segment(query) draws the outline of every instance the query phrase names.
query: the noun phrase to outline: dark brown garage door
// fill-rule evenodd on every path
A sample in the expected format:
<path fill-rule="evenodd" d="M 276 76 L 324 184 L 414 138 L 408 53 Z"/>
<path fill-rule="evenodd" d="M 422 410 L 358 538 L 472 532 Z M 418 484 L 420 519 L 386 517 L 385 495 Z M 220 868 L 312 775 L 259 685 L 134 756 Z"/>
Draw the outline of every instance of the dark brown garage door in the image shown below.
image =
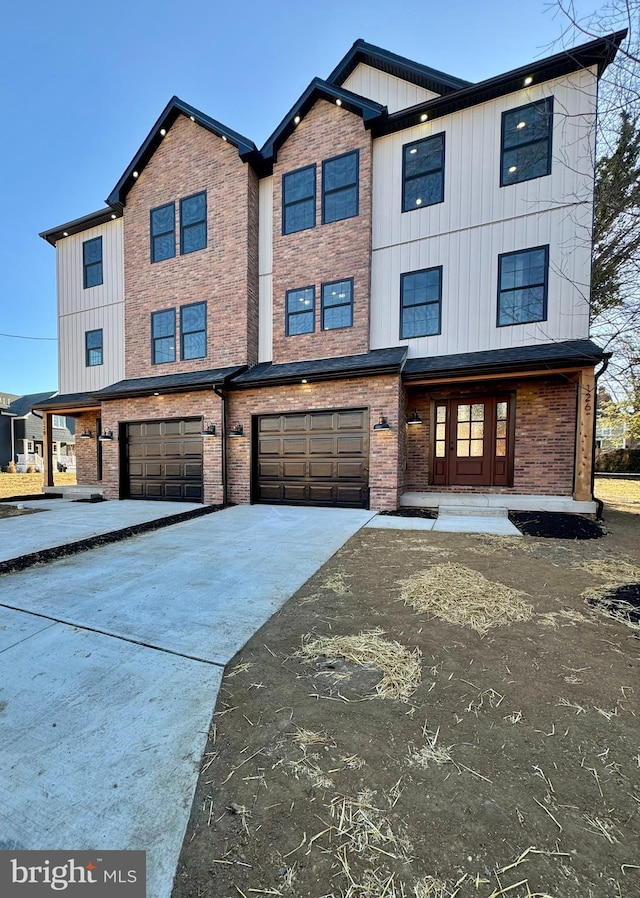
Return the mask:
<path fill-rule="evenodd" d="M 262 416 L 257 419 L 257 443 L 254 500 L 262 502 L 327 506 L 368 507 L 368 412 L 364 410 L 332 410 L 334 411 Z"/>
<path fill-rule="evenodd" d="M 202 436 L 202 423 L 200 419 L 186 419 L 131 423 L 126 425 L 126 463 L 125 494 L 132 498 L 195 501 L 202 501 L 203 495 Z"/>

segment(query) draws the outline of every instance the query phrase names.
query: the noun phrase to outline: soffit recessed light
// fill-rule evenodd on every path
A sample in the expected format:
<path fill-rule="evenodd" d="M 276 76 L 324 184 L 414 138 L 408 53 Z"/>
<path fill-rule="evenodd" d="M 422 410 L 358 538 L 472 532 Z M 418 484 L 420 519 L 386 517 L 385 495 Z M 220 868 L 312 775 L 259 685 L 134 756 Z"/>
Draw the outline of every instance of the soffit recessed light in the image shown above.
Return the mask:
<path fill-rule="evenodd" d="M 111 219 L 114 220 L 117 218 L 116 214 L 111 214 Z"/>
<path fill-rule="evenodd" d="M 336 98 L 336 102 L 335 100 L 337 106 L 342 106 L 342 101 L 340 98 Z"/>
<path fill-rule="evenodd" d="M 193 122 L 195 122 L 195 118 L 192 114 L 190 117 L 190 120 Z"/>
<path fill-rule="evenodd" d="M 224 135 L 222 135 L 222 140 L 225 142 L 227 142 L 227 137 Z"/>
<path fill-rule="evenodd" d="M 302 384 L 307 384 L 308 382 L 309 381 L 305 378 L 304 377 L 301 381 Z"/>
<path fill-rule="evenodd" d="M 139 176 L 139 175 L 138 171 L 134 171 L 133 174 L 133 176 L 136 180 Z"/>
<path fill-rule="evenodd" d="M 298 125 L 300 122 L 300 115 L 296 115 L 293 120 L 295 125 Z"/>
<path fill-rule="evenodd" d="M 428 116 L 426 113 L 422 113 L 424 114 L 421 114 L 420 119 L 421 122 L 424 122 L 428 120 Z"/>
<path fill-rule="evenodd" d="M 64 231 L 63 233 L 63 237 L 67 237 L 69 236 L 68 232 Z"/>
<path fill-rule="evenodd" d="M 167 133 L 165 128 L 161 128 L 159 133 L 163 138 L 166 134 Z"/>
<path fill-rule="evenodd" d="M 533 77 L 531 76 L 526 76 L 524 80 L 524 86 L 528 86 L 532 84 L 533 80 Z"/>

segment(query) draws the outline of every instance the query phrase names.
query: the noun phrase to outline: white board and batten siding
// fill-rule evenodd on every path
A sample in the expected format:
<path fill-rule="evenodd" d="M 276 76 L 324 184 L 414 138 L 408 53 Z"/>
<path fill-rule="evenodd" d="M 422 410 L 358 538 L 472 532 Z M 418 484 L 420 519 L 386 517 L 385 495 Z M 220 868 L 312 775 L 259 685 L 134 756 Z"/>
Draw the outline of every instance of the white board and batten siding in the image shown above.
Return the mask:
<path fill-rule="evenodd" d="M 594 70 L 583 70 L 376 140 L 373 149 L 373 181 L 371 349 L 407 344 L 410 357 L 442 355 L 587 337 L 595 124 L 596 80 Z M 551 175 L 500 188 L 501 113 L 547 96 L 554 96 L 553 158 Z M 543 323 L 496 327 L 498 254 L 545 245 L 550 247 L 548 318 Z M 445 132 L 445 202 L 402 213 L 402 150 L 404 143 Z M 439 265 L 443 267 L 442 334 L 402 341 L 399 335 L 400 274 Z"/>
<path fill-rule="evenodd" d="M 259 189 L 259 349 L 258 362 L 272 361 L 273 318 L 272 287 L 273 251 L 273 177 L 267 177 L 260 180 Z"/>
<path fill-rule="evenodd" d="M 59 392 L 63 394 L 97 390 L 124 378 L 124 295 L 123 222 L 121 218 L 57 241 L 56 249 L 59 344 Z M 83 285 L 83 242 L 102 236 L 103 264 L 103 284 L 85 289 Z M 103 365 L 86 367 L 85 338 L 86 331 L 103 329 Z"/>
<path fill-rule="evenodd" d="M 343 84 L 343 88 L 387 107 L 389 114 L 427 101 L 436 98 L 438 94 L 367 65 L 363 63 L 359 63 Z"/>

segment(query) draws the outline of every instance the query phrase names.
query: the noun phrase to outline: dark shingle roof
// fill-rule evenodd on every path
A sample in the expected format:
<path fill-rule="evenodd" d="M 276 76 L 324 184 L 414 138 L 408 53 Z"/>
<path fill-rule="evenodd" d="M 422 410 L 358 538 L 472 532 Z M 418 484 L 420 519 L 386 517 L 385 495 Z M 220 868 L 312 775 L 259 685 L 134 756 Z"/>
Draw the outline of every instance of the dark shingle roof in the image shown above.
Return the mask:
<path fill-rule="evenodd" d="M 408 359 L 403 369 L 403 380 L 430 378 L 444 378 L 448 376 L 477 375 L 492 373 L 505 373 L 542 368 L 556 369 L 584 365 L 593 365 L 609 356 L 590 340 L 580 340 L 485 351 L 421 358 Z"/>
<path fill-rule="evenodd" d="M 30 413 L 33 407 L 40 407 L 41 404 L 55 395 L 55 391 L 49 391 L 49 392 L 30 394 L 23 396 L 15 400 L 7 407 L 6 411 L 16 416 L 21 417 Z"/>
<path fill-rule="evenodd" d="M 51 411 L 58 409 L 81 409 L 84 407 L 95 407 L 99 404 L 88 393 L 81 392 L 70 394 L 48 394 L 51 398 L 33 404 L 35 408 Z"/>
<path fill-rule="evenodd" d="M 96 399 L 102 400 L 151 395 L 156 392 L 160 394 L 169 393 L 185 392 L 191 390 L 200 390 L 211 389 L 216 385 L 221 385 L 234 374 L 243 371 L 246 366 L 232 366 L 223 368 L 210 369 L 201 371 L 181 373 L 123 380 L 90 394 Z"/>
<path fill-rule="evenodd" d="M 373 375 L 399 373 L 406 354 L 406 347 L 395 347 L 388 349 L 374 350 L 364 354 L 277 364 L 269 362 L 262 363 L 250 369 L 232 380 L 230 388 L 239 388 L 296 383 L 303 378 L 314 381 Z"/>

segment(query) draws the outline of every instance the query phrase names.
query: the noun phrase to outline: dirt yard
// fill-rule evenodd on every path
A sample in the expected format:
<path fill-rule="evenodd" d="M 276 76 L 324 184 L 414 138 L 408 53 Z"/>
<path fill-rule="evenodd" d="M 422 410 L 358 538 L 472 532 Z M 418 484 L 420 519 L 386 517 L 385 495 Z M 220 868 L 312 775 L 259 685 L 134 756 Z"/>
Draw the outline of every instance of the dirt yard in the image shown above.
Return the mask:
<path fill-rule="evenodd" d="M 621 584 L 640 583 L 640 483 L 621 497 L 636 513 L 607 509 L 605 538 L 572 542 L 528 537 L 520 539 L 363 528 L 265 625 L 229 665 L 222 684 L 172 898 L 253 898 L 264 895 L 303 898 L 584 898 L 637 898 L 640 894 L 640 626 L 611 619 L 585 601 Z"/>
<path fill-rule="evenodd" d="M 42 493 L 43 481 L 43 474 L 14 474 L 0 473 L 0 499 L 9 499 L 15 496 L 22 496 L 38 494 Z M 74 485 L 76 482 L 76 475 L 69 473 L 54 473 L 54 486 Z"/>

